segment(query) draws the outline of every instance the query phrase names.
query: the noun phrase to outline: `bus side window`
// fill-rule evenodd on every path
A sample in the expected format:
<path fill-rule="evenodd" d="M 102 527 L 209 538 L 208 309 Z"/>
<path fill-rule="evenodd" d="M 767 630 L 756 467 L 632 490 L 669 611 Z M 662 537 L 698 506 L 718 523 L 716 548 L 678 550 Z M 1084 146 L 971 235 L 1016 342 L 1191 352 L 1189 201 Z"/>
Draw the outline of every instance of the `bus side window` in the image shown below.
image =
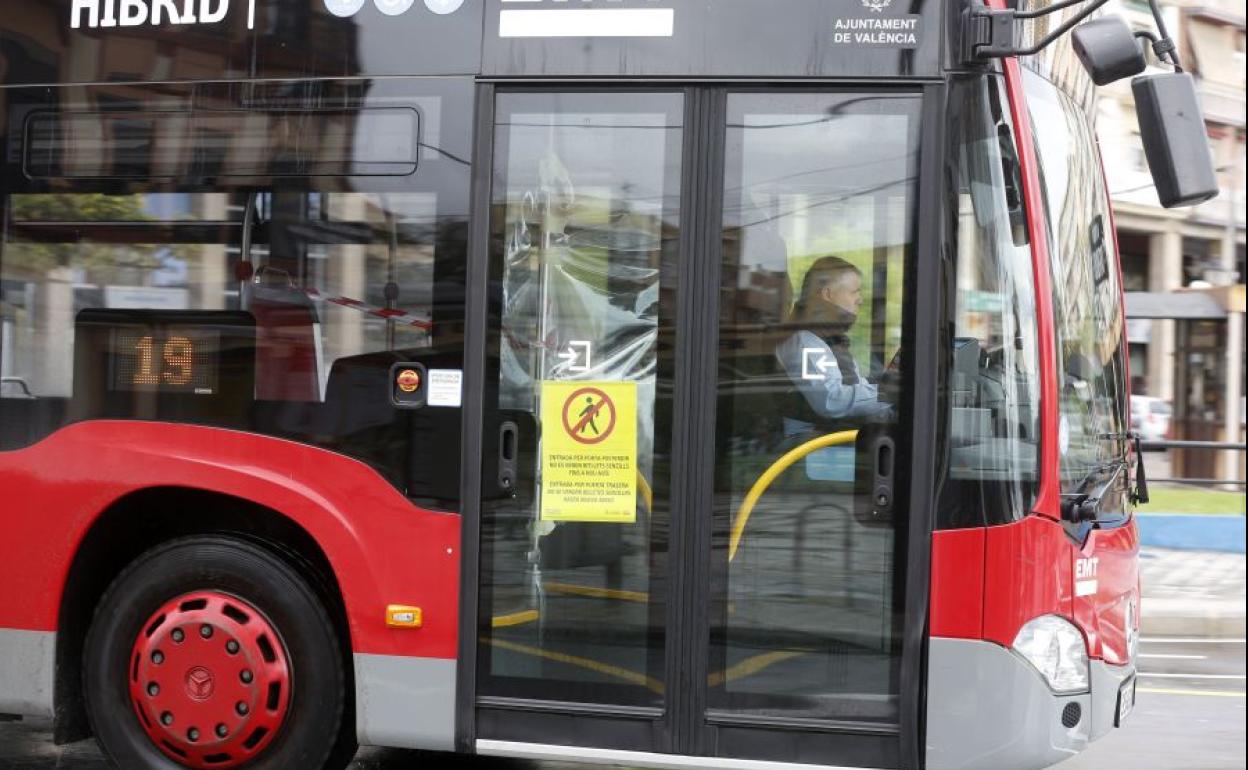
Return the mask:
<path fill-rule="evenodd" d="M 1012 521 L 1028 513 L 1035 496 L 1037 479 L 1039 392 L 1037 335 L 1030 249 L 1023 226 L 1022 201 L 1017 189 L 1017 156 L 1000 83 L 992 78 L 955 82 L 951 113 L 952 163 L 948 176 L 953 186 L 950 195 L 958 201 L 947 278 L 953 325 L 946 402 L 948 406 L 948 470 L 940 498 L 939 515 L 942 527 L 978 526 Z"/>
<path fill-rule="evenodd" d="M 127 87 L 128 101 L 118 106 L 109 87 L 19 95 L 23 104 L 37 110 L 28 131 L 5 158 L 0 241 L 0 449 L 21 449 L 74 422 L 99 419 L 142 419 L 233 429 L 310 444 L 364 461 L 410 497 L 441 508 L 458 498 L 458 454 L 426 436 L 459 436 L 459 410 L 445 403 L 414 411 L 398 409 L 390 399 L 392 366 L 412 360 L 452 378 L 462 370 L 463 274 L 468 229 L 462 205 L 469 187 L 470 132 L 448 129 L 471 121 L 467 111 L 430 109 L 425 127 L 440 126 L 438 146 L 418 144 L 423 108 L 443 100 L 464 104 L 472 90 L 468 84 L 430 81 L 416 95 L 393 83 L 387 99 L 343 95 L 344 109 L 239 104 L 237 93 L 178 86 L 153 92 Z"/>

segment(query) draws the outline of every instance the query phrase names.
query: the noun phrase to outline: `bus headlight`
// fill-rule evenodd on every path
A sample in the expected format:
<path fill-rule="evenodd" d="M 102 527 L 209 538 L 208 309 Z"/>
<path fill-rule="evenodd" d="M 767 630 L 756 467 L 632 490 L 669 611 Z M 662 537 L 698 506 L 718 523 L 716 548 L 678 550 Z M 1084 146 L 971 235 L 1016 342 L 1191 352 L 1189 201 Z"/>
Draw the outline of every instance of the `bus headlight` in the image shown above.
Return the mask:
<path fill-rule="evenodd" d="M 1020 630 L 1013 643 L 1013 649 L 1037 669 L 1055 693 L 1068 694 L 1087 691 L 1089 687 L 1089 663 L 1084 637 L 1077 627 L 1065 619 L 1054 615 L 1046 615 L 1031 620 Z"/>

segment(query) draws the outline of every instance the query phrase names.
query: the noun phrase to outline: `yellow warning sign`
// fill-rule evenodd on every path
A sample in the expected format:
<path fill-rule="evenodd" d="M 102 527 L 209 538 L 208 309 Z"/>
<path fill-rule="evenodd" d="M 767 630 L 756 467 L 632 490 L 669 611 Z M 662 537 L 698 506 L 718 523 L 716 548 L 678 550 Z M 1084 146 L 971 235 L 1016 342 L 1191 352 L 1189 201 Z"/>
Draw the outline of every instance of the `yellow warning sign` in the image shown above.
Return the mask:
<path fill-rule="evenodd" d="M 636 436 L 636 382 L 591 382 L 543 381 L 541 396 L 542 450 L 541 520 L 630 523 L 636 520 L 637 441 Z"/>

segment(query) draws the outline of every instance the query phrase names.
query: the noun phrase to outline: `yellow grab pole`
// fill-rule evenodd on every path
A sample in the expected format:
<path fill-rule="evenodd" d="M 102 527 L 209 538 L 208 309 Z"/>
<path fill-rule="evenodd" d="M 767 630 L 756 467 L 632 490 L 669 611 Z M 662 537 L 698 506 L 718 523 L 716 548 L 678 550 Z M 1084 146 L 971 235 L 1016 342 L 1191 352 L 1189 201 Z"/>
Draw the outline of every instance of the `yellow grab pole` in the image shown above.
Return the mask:
<path fill-rule="evenodd" d="M 734 558 L 740 544 L 749 516 L 757 502 L 778 476 L 795 463 L 818 449 L 854 442 L 858 435 L 858 430 L 848 430 L 828 434 L 808 441 L 787 452 L 772 464 L 756 481 L 747 494 L 734 518 L 730 537 L 729 560 Z"/>
<path fill-rule="evenodd" d="M 653 492 L 648 480 L 638 470 L 637 477 L 637 481 L 640 494 L 644 503 L 647 514 L 652 513 Z"/>

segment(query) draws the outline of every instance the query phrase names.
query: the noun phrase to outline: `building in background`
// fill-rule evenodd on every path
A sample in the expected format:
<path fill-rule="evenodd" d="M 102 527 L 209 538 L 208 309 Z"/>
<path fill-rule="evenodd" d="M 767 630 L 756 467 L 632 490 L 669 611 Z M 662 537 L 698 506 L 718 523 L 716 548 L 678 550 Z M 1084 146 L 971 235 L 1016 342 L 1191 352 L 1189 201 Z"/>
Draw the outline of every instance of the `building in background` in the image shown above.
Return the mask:
<path fill-rule="evenodd" d="M 1099 90 L 1098 129 L 1113 203 L 1124 274 L 1130 330 L 1133 392 L 1160 398 L 1174 405 L 1173 438 L 1242 441 L 1244 404 L 1245 148 L 1245 8 L 1243 0 L 1162 0 L 1164 16 L 1185 69 L 1195 77 L 1221 189 L 1219 197 L 1197 207 L 1166 210 L 1157 201 L 1140 140 L 1129 78 Z M 1205 478 L 1244 478 L 1242 454 L 1226 452 L 1222 462 L 1211 452 L 1189 452 L 1185 458 L 1176 458 L 1175 475 Z M 1151 30 L 1155 27 L 1148 4 L 1142 0 L 1113 0 L 1106 12 L 1119 13 L 1136 29 Z"/>

